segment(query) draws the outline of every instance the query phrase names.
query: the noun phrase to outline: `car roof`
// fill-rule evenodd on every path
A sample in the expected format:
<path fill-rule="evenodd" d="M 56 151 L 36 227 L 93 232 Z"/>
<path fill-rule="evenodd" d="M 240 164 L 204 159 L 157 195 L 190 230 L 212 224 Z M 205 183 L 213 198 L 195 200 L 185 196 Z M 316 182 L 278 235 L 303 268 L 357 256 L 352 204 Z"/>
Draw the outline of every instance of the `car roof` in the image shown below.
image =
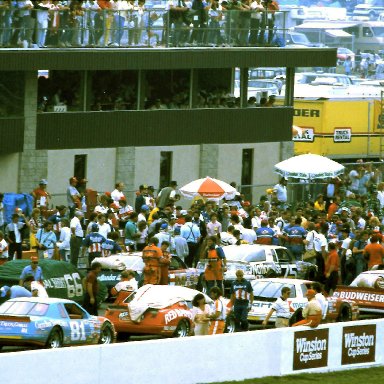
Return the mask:
<path fill-rule="evenodd" d="M 74 301 L 66 299 L 57 298 L 43 297 L 17 297 L 19 298 L 14 298 L 7 301 L 18 302 L 33 302 L 45 304 L 65 303 L 74 303 Z"/>
<path fill-rule="evenodd" d="M 258 282 L 272 282 L 286 284 L 309 284 L 313 283 L 312 281 L 300 279 L 282 278 L 260 278 L 262 279 L 257 279 L 252 281 L 253 285 L 254 284 Z"/>

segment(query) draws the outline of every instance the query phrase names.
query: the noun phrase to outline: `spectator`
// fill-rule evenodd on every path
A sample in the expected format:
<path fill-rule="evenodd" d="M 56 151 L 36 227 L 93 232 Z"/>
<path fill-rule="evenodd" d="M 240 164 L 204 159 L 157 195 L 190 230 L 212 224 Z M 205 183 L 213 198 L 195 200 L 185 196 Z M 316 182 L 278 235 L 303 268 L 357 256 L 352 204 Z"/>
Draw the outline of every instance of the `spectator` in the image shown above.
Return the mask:
<path fill-rule="evenodd" d="M 97 277 L 100 272 L 102 268 L 100 263 L 95 262 L 91 265 L 91 269 L 84 281 L 85 289 L 83 307 L 89 314 L 97 316 L 98 314 L 98 308 L 97 295 L 99 291 L 99 285 Z"/>
<path fill-rule="evenodd" d="M 120 291 L 130 291 L 135 292 L 138 288 L 138 284 L 135 278 L 135 272 L 132 270 L 123 270 L 121 274 L 121 280 L 111 289 L 111 293 L 114 297 L 118 295 Z"/>
<path fill-rule="evenodd" d="M 281 295 L 273 304 L 265 319 L 263 321 L 261 325 L 266 326 L 274 312 L 276 312 L 275 326 L 276 328 L 289 327 L 289 320 L 291 316 L 289 305 L 287 300 L 291 294 L 291 289 L 286 286 L 281 289 Z"/>
<path fill-rule="evenodd" d="M 209 332 L 210 309 L 208 304 L 206 304 L 205 298 L 202 293 L 198 293 L 192 300 L 192 319 L 194 323 L 194 335 L 197 336 L 204 335 L 208 335 Z"/>

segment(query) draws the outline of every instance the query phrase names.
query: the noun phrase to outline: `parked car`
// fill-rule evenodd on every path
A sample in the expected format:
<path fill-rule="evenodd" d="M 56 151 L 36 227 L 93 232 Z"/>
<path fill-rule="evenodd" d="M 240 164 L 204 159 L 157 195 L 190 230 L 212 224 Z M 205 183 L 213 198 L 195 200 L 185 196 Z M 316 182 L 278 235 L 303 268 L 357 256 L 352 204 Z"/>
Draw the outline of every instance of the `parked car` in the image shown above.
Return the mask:
<path fill-rule="evenodd" d="M 262 79 L 252 79 L 248 81 L 248 91 L 247 98 L 252 97 L 256 97 L 257 103 L 259 103 L 262 97 L 267 98 L 271 95 L 279 95 L 279 90 L 281 86 L 278 80 Z M 240 97 L 240 81 L 235 79 L 234 96 L 236 97 Z"/>
<path fill-rule="evenodd" d="M 111 288 L 115 286 L 120 280 L 121 272 L 125 269 L 129 269 L 134 271 L 136 275 L 136 279 L 140 285 L 142 284 L 144 264 L 141 253 L 136 252 L 131 254 L 124 254 L 111 256 L 107 258 L 97 258 L 92 262 L 100 262 L 102 265 L 102 270 L 98 276 L 98 280 L 104 283 L 110 293 Z M 196 289 L 199 281 L 199 274 L 196 268 L 188 268 L 184 262 L 176 255 L 172 255 L 171 262 L 169 266 L 169 285 L 178 285 Z"/>
<path fill-rule="evenodd" d="M 358 275 L 349 286 L 338 285 L 333 295 L 335 298 L 346 299 L 355 301 L 358 306 L 361 313 L 364 313 L 380 315 L 384 315 L 384 270 L 369 270 L 371 271 L 366 271 Z"/>
<path fill-rule="evenodd" d="M 352 85 L 352 81 L 347 75 L 334 73 L 316 72 L 302 72 L 295 75 L 295 83 L 300 84 L 315 84 L 326 83 L 332 85 L 338 84 L 347 86 Z"/>
<path fill-rule="evenodd" d="M 380 13 L 384 12 L 384 0 L 365 0 L 364 4 L 360 4 L 356 5 L 354 10 L 353 12 L 353 16 L 365 16 L 369 17 L 370 20 L 377 20 L 380 14 Z"/>
<path fill-rule="evenodd" d="M 241 268 L 244 272 L 244 277 L 249 281 L 266 277 L 306 278 L 313 279 L 316 273 L 317 267 L 310 263 L 302 261 L 296 261 L 290 251 L 286 248 L 282 246 L 251 244 L 244 244 L 240 245 L 234 245 L 224 246 L 223 250 L 226 257 L 227 265 L 227 271 L 224 276 L 224 286 L 228 289 L 236 278 L 235 271 Z M 197 268 L 201 273 L 201 279 L 203 279 L 203 274 L 205 269 L 206 261 L 202 260 L 198 263 Z"/>
<path fill-rule="evenodd" d="M 133 334 L 143 334 L 160 335 L 168 337 L 185 337 L 191 335 L 193 325 L 191 308 L 194 296 L 200 292 L 196 290 L 179 286 L 152 285 L 148 284 L 140 288 L 135 292 L 121 292 L 113 304 L 107 308 L 105 315 L 114 325 L 119 338 L 122 339 L 126 338 Z M 234 332 L 234 321 L 232 315 L 227 318 L 226 332 Z M 206 303 L 211 305 L 214 302 L 205 294 Z"/>
<path fill-rule="evenodd" d="M 115 341 L 115 331 L 112 323 L 104 317 L 91 315 L 77 303 L 71 300 L 52 298 L 40 298 L 38 297 L 24 298 L 9 299 L 0 306 L 0 348 L 7 345 L 28 346 L 37 346 L 49 348 L 58 348 L 64 346 L 71 346 L 89 344 L 108 344 Z"/>
<path fill-rule="evenodd" d="M 248 316 L 248 320 L 253 323 L 261 323 L 266 317 L 275 301 L 281 294 L 281 289 L 286 286 L 290 288 L 291 293 L 288 299 L 289 308 L 292 314 L 299 308 L 305 307 L 308 301 L 305 295 L 307 291 L 310 287 L 312 282 L 308 280 L 279 278 L 258 279 L 251 283 L 253 288 L 254 298 L 253 304 Z M 340 299 L 333 297 L 327 297 L 327 310 L 326 314 L 323 318 L 323 322 L 348 321 L 356 320 L 359 314 L 359 310 L 357 305 L 353 301 Z M 269 321 L 271 323 L 276 322 L 276 313 L 274 312 Z"/>

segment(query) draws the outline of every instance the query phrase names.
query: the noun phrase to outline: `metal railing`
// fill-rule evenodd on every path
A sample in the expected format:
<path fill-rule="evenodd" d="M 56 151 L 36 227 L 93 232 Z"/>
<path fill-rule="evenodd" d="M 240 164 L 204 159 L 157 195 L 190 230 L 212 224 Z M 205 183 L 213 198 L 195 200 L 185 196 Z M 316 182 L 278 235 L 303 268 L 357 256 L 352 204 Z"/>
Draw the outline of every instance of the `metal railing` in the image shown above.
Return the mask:
<path fill-rule="evenodd" d="M 147 9 L 136 6 L 132 9 L 121 11 L 111 10 L 69 9 L 54 7 L 48 10 L 38 9 L 27 10 L 16 7 L 6 8 L 0 8 L 0 47 L 28 48 L 85 47 L 158 47 L 219 46 L 285 46 L 286 20 L 289 12 L 258 12 L 251 10 L 227 10 L 223 9 L 195 10 L 187 8 L 183 11 L 167 10 L 163 7 Z"/>

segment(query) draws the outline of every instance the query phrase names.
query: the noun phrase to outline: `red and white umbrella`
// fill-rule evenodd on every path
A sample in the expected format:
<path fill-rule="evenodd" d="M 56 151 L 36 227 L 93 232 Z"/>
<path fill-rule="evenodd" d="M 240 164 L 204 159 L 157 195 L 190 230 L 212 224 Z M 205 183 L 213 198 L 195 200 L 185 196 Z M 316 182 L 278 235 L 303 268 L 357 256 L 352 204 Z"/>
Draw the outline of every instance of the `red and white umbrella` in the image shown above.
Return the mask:
<path fill-rule="evenodd" d="M 179 189 L 181 193 L 184 197 L 192 199 L 197 196 L 201 196 L 208 199 L 220 199 L 224 198 L 230 200 L 234 198 L 237 192 L 236 189 L 227 183 L 207 176 L 206 178 L 199 179 L 191 182 Z"/>

